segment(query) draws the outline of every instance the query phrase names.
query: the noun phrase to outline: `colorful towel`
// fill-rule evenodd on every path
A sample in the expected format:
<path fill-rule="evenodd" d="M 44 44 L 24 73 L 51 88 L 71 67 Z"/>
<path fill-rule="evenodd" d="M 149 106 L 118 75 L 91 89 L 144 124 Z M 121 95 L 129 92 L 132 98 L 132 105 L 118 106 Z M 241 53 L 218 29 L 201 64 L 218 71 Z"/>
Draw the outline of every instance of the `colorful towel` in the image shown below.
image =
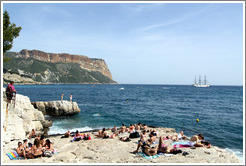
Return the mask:
<path fill-rule="evenodd" d="M 10 152 L 6 154 L 9 158 L 11 160 L 15 159 L 15 158 L 19 157 L 19 156 L 16 151 L 11 151 L 13 152 Z"/>
<path fill-rule="evenodd" d="M 186 148 L 193 147 L 191 145 L 187 145 L 177 144 L 179 145 L 174 145 L 173 148 Z"/>
<path fill-rule="evenodd" d="M 182 142 L 175 142 L 171 144 L 173 145 L 190 145 L 190 142 L 192 141 L 184 141 Z"/>
<path fill-rule="evenodd" d="M 153 156 L 149 156 L 144 153 L 140 152 L 138 153 L 136 154 L 138 154 L 144 158 L 149 160 L 150 159 L 154 159 L 159 157 L 161 156 L 157 154 Z"/>

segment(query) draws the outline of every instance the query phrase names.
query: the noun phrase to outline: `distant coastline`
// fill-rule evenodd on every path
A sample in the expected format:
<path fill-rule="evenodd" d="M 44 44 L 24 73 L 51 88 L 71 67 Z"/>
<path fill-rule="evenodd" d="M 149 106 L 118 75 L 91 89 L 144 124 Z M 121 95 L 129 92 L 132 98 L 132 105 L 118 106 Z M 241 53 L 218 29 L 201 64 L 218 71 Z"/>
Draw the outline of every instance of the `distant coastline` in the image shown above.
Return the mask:
<path fill-rule="evenodd" d="M 90 58 L 86 56 L 80 55 L 74 55 L 66 53 L 56 54 L 58 53 L 47 53 L 42 51 L 36 50 L 28 50 L 24 49 L 19 52 L 8 52 L 4 55 L 11 59 L 3 64 L 3 79 L 5 83 L 10 80 L 20 84 L 54 84 L 58 83 L 71 84 L 116 84 L 117 82 L 113 80 L 111 72 L 106 64 L 105 60 L 96 58 Z"/>

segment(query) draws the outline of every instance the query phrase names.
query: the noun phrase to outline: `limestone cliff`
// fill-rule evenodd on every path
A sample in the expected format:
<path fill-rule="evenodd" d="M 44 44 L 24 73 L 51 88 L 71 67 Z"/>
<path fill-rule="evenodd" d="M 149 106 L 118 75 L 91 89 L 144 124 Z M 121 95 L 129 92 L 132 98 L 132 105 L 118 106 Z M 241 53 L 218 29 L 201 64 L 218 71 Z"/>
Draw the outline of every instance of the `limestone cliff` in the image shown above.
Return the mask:
<path fill-rule="evenodd" d="M 41 83 L 87 83 L 98 84 L 96 83 L 112 84 L 116 83 L 112 78 L 111 72 L 109 70 L 107 65 L 104 60 L 98 59 L 88 58 L 87 56 L 66 54 L 60 54 L 46 53 L 41 51 L 35 50 L 30 51 L 24 49 L 18 53 L 16 52 L 7 52 L 5 56 L 11 58 L 11 61 L 4 63 L 3 67 L 4 71 L 4 82 L 9 82 L 15 73 L 23 78 L 15 77 L 17 83 L 22 84 L 26 84 L 32 83 L 31 79 L 36 83 L 40 84 Z"/>
<path fill-rule="evenodd" d="M 16 56 L 16 57 L 28 59 L 26 58 L 33 58 L 41 61 L 55 63 L 77 63 L 79 64 L 81 68 L 91 71 L 96 71 L 100 72 L 109 78 L 112 79 L 112 76 L 110 71 L 109 70 L 107 65 L 103 59 L 100 59 L 90 58 L 86 56 L 80 55 L 73 55 L 65 53 L 58 54 L 52 53 L 46 53 L 42 51 L 36 50 L 30 50 L 22 49 Z"/>

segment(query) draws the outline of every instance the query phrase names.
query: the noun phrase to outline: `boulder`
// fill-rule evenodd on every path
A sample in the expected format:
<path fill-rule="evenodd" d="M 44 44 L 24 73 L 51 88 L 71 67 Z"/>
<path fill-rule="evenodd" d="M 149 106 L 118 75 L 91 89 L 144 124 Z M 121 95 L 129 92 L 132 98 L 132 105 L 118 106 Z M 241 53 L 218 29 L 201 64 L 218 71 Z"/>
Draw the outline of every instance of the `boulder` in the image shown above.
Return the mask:
<path fill-rule="evenodd" d="M 42 124 L 44 128 L 47 128 L 52 126 L 52 121 L 50 120 L 46 120 L 42 121 Z"/>
<path fill-rule="evenodd" d="M 57 116 L 64 116 L 76 114 L 80 112 L 80 110 L 76 102 L 71 102 L 64 100 L 62 101 L 51 101 L 45 102 L 41 101 L 37 102 L 32 102 L 32 103 L 36 109 L 37 108 L 40 111 L 42 111 L 44 115 Z"/>

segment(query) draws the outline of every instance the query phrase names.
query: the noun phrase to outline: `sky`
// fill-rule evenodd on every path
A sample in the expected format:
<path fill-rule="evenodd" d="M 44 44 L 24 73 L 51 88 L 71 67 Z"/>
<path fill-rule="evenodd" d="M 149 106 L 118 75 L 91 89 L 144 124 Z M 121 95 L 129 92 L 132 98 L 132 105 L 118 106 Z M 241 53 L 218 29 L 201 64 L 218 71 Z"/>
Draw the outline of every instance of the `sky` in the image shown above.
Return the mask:
<path fill-rule="evenodd" d="M 3 9 L 8 11 L 12 22 L 23 28 L 19 37 L 14 40 L 14 44 L 11 50 L 18 52 L 23 49 L 35 50 L 40 50 L 51 53 L 67 53 L 81 55 L 85 55 L 91 58 L 101 58 L 105 60 L 112 74 L 114 80 L 122 84 L 172 84 L 191 85 L 194 81 L 195 77 L 202 77 L 207 76 L 208 82 L 212 85 L 243 85 L 243 3 L 3 3 Z"/>

